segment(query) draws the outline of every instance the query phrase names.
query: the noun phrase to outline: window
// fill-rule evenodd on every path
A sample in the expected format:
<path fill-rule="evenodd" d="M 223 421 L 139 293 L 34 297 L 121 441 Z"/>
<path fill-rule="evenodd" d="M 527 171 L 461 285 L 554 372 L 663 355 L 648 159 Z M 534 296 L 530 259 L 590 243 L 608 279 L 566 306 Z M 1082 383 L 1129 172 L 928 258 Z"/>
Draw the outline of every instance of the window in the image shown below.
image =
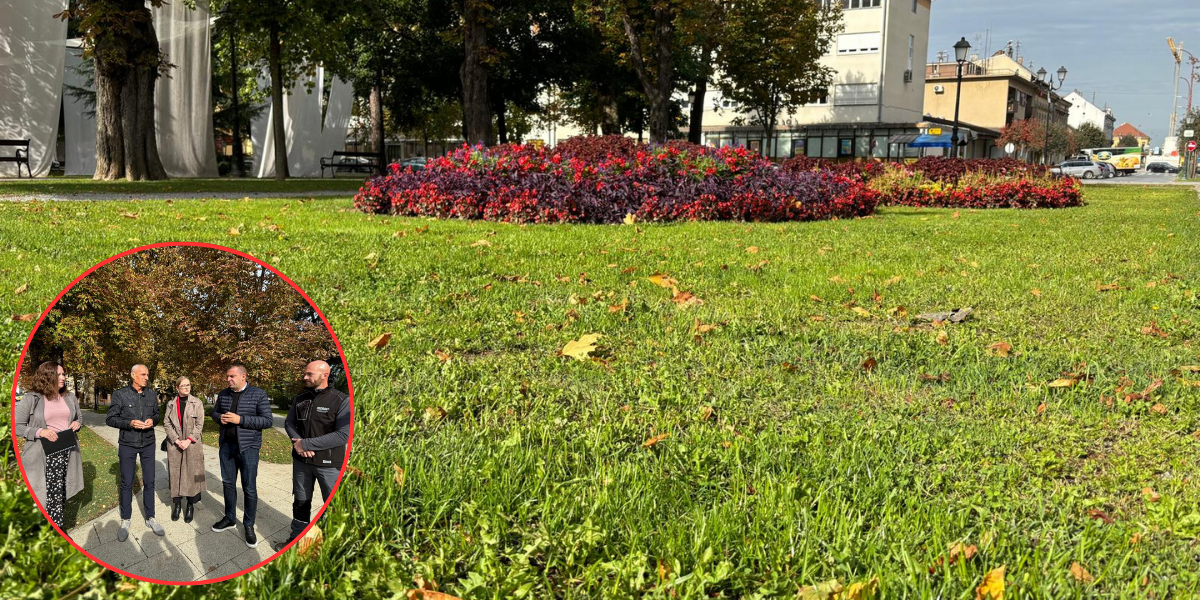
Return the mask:
<path fill-rule="evenodd" d="M 918 9 L 918 0 L 913 0 L 912 5 L 912 11 L 913 13 L 917 13 Z"/>
<path fill-rule="evenodd" d="M 823 106 L 829 104 L 829 90 L 825 89 L 823 95 L 807 103 L 806 106 Z"/>
<path fill-rule="evenodd" d="M 818 137 L 811 138 L 807 138 L 805 150 L 807 156 L 816 158 L 822 156 L 822 138 Z"/>
<path fill-rule="evenodd" d="M 835 103 L 840 106 L 869 105 L 877 103 L 878 99 L 878 84 L 874 83 L 854 83 L 850 84 L 837 84 L 835 87 Z"/>
<path fill-rule="evenodd" d="M 879 8 L 882 4 L 882 0 L 823 0 L 824 6 L 836 6 L 840 4 L 843 9 Z"/>
<path fill-rule="evenodd" d="M 914 62 L 915 40 L 915 36 L 911 34 L 909 36 L 908 53 L 908 57 L 907 68 L 909 72 L 913 71 Z"/>
<path fill-rule="evenodd" d="M 881 35 L 878 31 L 871 33 L 859 33 L 839 34 L 837 44 L 837 51 L 838 55 L 873 53 L 879 52 L 881 43 Z"/>

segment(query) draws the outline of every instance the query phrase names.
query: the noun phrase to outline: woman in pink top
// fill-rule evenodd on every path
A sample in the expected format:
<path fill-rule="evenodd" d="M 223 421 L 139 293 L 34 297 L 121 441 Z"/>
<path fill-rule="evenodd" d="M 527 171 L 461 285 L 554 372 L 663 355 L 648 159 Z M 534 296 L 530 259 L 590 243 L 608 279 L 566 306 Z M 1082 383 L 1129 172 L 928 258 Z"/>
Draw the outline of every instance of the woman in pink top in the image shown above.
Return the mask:
<path fill-rule="evenodd" d="M 27 439 L 21 451 L 21 462 L 31 489 L 54 523 L 61 528 L 63 524 L 63 510 L 66 500 L 83 489 L 83 481 L 81 457 L 77 446 L 50 456 L 45 455 L 41 439 L 57 441 L 59 433 L 68 429 L 78 431 L 82 425 L 75 395 L 66 391 L 64 368 L 56 362 L 46 361 L 37 368 L 28 389 L 16 406 L 14 425 L 17 433 Z"/>

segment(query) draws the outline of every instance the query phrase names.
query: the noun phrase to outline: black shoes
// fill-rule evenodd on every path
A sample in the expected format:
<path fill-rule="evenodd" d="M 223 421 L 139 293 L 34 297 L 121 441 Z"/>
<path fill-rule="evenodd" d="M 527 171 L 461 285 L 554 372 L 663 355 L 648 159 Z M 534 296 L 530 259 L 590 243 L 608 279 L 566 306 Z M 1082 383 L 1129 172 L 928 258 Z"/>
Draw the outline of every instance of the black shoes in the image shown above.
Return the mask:
<path fill-rule="evenodd" d="M 194 514 L 193 503 L 189 501 L 186 506 L 184 513 L 184 520 L 186 524 L 192 522 Z"/>
<path fill-rule="evenodd" d="M 272 543 L 272 548 L 277 552 L 285 548 L 289 544 L 293 542 L 295 538 L 290 536 L 286 541 L 278 541 Z"/>
<path fill-rule="evenodd" d="M 181 500 L 177 498 L 173 500 L 173 505 L 171 515 L 171 521 L 178 521 L 180 515 L 181 509 Z"/>
<path fill-rule="evenodd" d="M 226 517 L 222 517 L 222 519 L 212 526 L 212 531 L 217 532 L 222 532 L 236 527 L 236 522 L 230 520 Z"/>
<path fill-rule="evenodd" d="M 254 532 L 253 527 L 245 527 L 245 540 L 247 547 L 252 548 L 256 547 L 258 544 L 257 538 Z"/>

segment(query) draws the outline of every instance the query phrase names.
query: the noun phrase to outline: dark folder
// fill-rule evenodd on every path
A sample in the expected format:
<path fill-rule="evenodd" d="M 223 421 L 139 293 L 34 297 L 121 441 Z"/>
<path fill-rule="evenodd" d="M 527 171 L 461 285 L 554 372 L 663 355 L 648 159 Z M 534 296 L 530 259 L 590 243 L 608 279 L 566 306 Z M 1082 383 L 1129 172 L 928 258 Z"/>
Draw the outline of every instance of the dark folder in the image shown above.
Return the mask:
<path fill-rule="evenodd" d="M 71 449 L 77 446 L 77 438 L 76 433 L 72 430 L 68 429 L 66 430 L 57 432 L 57 441 L 51 441 L 45 438 L 40 438 L 43 447 L 44 455 L 49 456 L 54 455 Z"/>

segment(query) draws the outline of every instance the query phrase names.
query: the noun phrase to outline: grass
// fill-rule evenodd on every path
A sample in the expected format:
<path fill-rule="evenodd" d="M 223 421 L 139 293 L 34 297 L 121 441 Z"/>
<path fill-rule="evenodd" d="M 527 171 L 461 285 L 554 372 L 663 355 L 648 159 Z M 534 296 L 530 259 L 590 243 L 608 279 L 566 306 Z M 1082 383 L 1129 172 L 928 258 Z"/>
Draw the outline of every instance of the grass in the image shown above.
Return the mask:
<path fill-rule="evenodd" d="M 237 179 L 231 178 L 209 179 L 181 179 L 158 181 L 97 181 L 84 177 L 66 177 L 0 180 L 0 197 L 35 194 L 46 195 L 79 194 L 159 194 L 175 192 L 185 193 L 299 193 L 318 191 L 345 191 L 350 194 L 356 192 L 362 184 L 364 176 L 344 174 L 336 178 L 294 178 L 280 182 L 270 179 Z"/>
<path fill-rule="evenodd" d="M 262 430 L 262 443 L 259 455 L 260 461 L 281 464 L 291 464 L 291 454 L 292 444 L 289 438 L 283 433 L 273 428 Z M 219 425 L 210 418 L 206 418 L 203 425 L 202 440 L 204 444 L 213 448 L 218 449 Z"/>
<path fill-rule="evenodd" d="M 1198 374 L 1177 368 L 1200 364 L 1197 336 L 1200 221 L 1195 191 L 1176 187 L 1087 187 L 1088 207 L 1056 211 L 882 210 L 875 218 L 806 224 L 695 223 L 666 226 L 528 226 L 371 217 L 353 212 L 348 199 L 0 204 L 0 300 L 15 313 L 39 312 L 67 282 L 97 261 L 137 244 L 182 239 L 226 244 L 268 261 L 299 283 L 331 320 L 347 352 L 357 406 L 352 466 L 323 521 L 324 545 L 312 559 L 291 552 L 249 576 L 215 586 L 152 590 L 172 598 L 395 597 L 419 575 L 462 598 L 795 598 L 799 587 L 836 579 L 844 584 L 878 578 L 885 597 L 971 598 L 986 572 L 1005 564 L 1011 597 L 1189 597 L 1199 590 L 1200 488 L 1197 481 Z M 10 468 L 0 486 L 0 514 L 18 540 L 41 539 L 38 553 L 8 552 L 0 595 L 63 594 L 87 582 L 108 597 L 141 595 L 52 536 Z M 30 324 L 0 323 L 4 373 L 12 373 Z M 682 310 L 648 276 L 666 272 L 705 303 Z M 973 306 L 973 319 L 939 328 L 912 320 L 913 314 Z M 593 361 L 557 356 L 568 341 L 602 333 Z M 1162 378 L 1149 400 L 1111 401 L 1125 376 L 1137 392 Z M 977 545 L 970 560 L 946 561 L 949 544 Z M 1049 387 L 1066 372 L 1082 379 L 1070 387 Z M 1081 583 L 1069 570 L 1076 561 L 1095 579 Z M 374 351 L 366 343 L 388 331 L 390 345 Z M 988 352 L 997 341 L 1012 345 L 1007 358 Z"/>
<path fill-rule="evenodd" d="M 80 446 L 85 486 L 83 490 L 68 500 L 64 508 L 64 529 L 69 530 L 80 524 L 85 523 L 116 507 L 119 503 L 120 469 L 117 459 L 118 449 L 87 427 L 82 427 L 77 434 Z M 135 495 L 141 490 L 140 468 L 135 472 L 133 488 Z"/>

